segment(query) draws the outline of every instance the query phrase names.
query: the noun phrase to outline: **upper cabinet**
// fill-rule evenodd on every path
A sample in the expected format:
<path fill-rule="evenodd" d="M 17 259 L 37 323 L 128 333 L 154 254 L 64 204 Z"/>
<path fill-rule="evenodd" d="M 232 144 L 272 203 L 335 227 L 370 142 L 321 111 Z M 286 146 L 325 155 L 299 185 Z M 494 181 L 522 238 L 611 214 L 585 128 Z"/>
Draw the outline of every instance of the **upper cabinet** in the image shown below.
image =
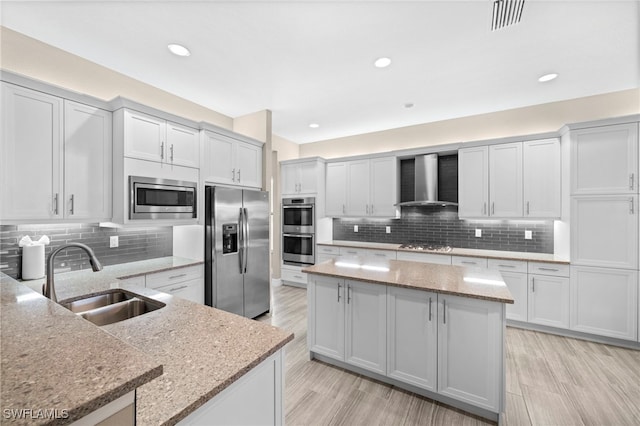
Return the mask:
<path fill-rule="evenodd" d="M 202 132 L 203 156 L 200 169 L 202 180 L 206 183 L 215 183 L 258 188 L 262 188 L 262 146 L 259 142 L 247 141 L 211 131 L 206 130 Z"/>
<path fill-rule="evenodd" d="M 301 160 L 281 162 L 281 192 L 282 196 L 287 196 L 314 195 L 322 191 L 324 184 L 324 178 L 325 174 L 323 161 L 319 159 L 299 161 Z"/>
<path fill-rule="evenodd" d="M 122 123 L 122 129 L 116 129 L 123 131 L 124 151 L 124 157 L 133 158 L 175 165 L 199 168 L 199 134 L 198 130 L 167 121 L 150 115 L 122 108 L 115 112 L 118 123 Z"/>
<path fill-rule="evenodd" d="M 333 217 L 395 217 L 397 213 L 398 193 L 398 159 L 394 156 L 389 156 L 327 164 L 326 191 L 326 215 Z"/>
<path fill-rule="evenodd" d="M 0 219 L 4 222 L 32 222 L 56 220 L 108 220 L 111 216 L 111 112 L 64 100 L 58 97 L 2 82 L 2 142 L 0 146 L 1 180 L 0 185 L 3 189 L 0 196 Z"/>
<path fill-rule="evenodd" d="M 560 218 L 561 164 L 560 144 L 558 138 L 541 140 L 473 147 L 460 149 L 458 154 L 459 168 L 459 216 L 466 218 L 482 217 L 509 218 Z"/>

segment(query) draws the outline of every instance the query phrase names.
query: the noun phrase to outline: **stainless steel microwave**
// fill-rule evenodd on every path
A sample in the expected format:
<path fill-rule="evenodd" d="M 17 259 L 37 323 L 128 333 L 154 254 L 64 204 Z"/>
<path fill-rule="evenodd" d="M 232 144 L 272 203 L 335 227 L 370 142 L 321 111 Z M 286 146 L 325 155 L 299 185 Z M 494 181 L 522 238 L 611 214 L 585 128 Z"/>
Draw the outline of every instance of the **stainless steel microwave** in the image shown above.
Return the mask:
<path fill-rule="evenodd" d="M 192 182 L 133 176 L 129 176 L 130 200 L 129 219 L 194 219 L 197 214 L 197 184 Z"/>

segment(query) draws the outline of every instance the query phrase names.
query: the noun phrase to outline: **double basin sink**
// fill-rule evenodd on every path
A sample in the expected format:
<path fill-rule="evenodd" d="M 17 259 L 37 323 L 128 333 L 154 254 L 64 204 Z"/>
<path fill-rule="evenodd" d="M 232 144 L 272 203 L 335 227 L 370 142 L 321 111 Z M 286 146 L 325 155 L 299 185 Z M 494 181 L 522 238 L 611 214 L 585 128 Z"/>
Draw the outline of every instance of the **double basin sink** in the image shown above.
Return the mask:
<path fill-rule="evenodd" d="M 120 289 L 116 290 L 110 290 L 100 294 L 77 300 L 61 303 L 62 306 L 93 323 L 98 326 L 102 326 L 111 324 L 142 315 L 160 309 L 166 305 L 161 302 L 145 298 L 134 293 Z"/>

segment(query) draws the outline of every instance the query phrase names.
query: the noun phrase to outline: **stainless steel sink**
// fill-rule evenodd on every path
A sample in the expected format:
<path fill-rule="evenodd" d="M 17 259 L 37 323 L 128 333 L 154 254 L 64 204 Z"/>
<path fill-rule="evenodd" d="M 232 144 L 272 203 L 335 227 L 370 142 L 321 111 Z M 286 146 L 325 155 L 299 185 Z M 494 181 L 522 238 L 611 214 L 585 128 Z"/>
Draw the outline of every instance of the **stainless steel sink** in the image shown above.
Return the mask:
<path fill-rule="evenodd" d="M 101 326 L 111 324 L 151 312 L 166 306 L 161 302 L 145 298 L 136 294 L 121 290 L 110 290 L 110 291 L 97 295 L 65 303 L 61 303 L 62 306 L 90 321 L 96 325 Z"/>

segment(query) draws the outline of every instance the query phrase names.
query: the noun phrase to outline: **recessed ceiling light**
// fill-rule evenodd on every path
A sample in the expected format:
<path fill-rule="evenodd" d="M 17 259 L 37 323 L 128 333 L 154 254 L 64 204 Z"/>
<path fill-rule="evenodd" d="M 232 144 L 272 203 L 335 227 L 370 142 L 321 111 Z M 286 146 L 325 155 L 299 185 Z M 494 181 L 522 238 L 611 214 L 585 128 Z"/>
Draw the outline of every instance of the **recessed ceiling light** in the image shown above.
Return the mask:
<path fill-rule="evenodd" d="M 540 77 L 539 77 L 538 81 L 541 82 L 547 82 L 555 79 L 559 76 L 558 75 L 557 73 L 548 73 L 550 74 L 546 74 Z"/>
<path fill-rule="evenodd" d="M 410 109 L 411 108 L 415 105 L 414 104 L 409 102 L 410 103 L 405 103 L 404 106 L 404 108 Z"/>
<path fill-rule="evenodd" d="M 312 128 L 319 128 L 320 126 L 320 125 L 316 123 L 313 123 L 309 124 L 309 127 Z"/>
<path fill-rule="evenodd" d="M 167 47 L 174 55 L 185 57 L 190 56 L 191 53 L 188 48 L 179 44 L 169 44 Z"/>
<path fill-rule="evenodd" d="M 391 63 L 391 59 L 386 57 L 382 57 L 375 60 L 374 65 L 378 68 L 384 68 L 390 65 Z"/>

